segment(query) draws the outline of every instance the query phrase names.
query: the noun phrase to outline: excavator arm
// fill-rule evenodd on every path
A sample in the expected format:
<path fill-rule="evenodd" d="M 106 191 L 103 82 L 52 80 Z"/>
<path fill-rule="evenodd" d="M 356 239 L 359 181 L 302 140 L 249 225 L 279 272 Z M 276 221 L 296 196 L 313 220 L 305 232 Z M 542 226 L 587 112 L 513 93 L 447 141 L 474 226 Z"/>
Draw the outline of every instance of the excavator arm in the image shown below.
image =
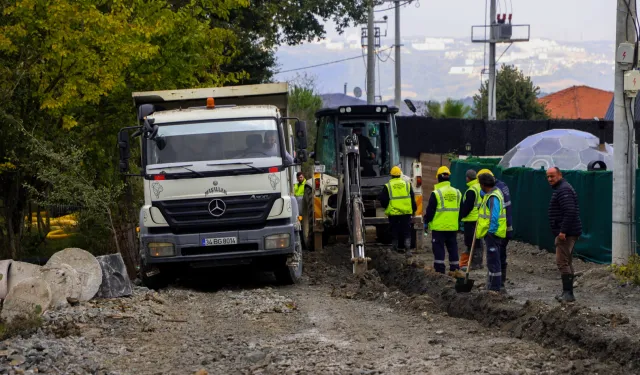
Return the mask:
<path fill-rule="evenodd" d="M 367 271 L 367 264 L 370 259 L 366 257 L 365 252 L 364 204 L 362 198 L 360 186 L 360 160 L 358 139 L 356 135 L 349 135 L 344 138 L 342 155 L 343 159 L 343 168 L 344 184 L 347 213 L 347 218 L 353 267 L 354 274 L 361 274 Z"/>

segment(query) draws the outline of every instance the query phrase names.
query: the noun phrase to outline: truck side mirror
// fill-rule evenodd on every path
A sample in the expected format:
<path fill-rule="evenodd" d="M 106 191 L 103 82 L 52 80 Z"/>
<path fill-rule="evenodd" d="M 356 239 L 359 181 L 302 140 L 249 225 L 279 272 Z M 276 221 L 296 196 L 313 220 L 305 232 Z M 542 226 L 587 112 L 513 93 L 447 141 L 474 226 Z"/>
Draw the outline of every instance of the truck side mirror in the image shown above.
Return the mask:
<path fill-rule="evenodd" d="M 301 149 L 297 151 L 297 156 L 296 158 L 298 163 L 303 163 L 307 161 L 308 160 L 306 150 L 302 149 Z"/>
<path fill-rule="evenodd" d="M 307 135 L 306 122 L 302 121 L 296 121 L 295 126 L 296 142 L 298 146 L 297 148 L 300 149 L 306 149 L 308 145 L 307 144 Z"/>
<path fill-rule="evenodd" d="M 129 135 L 127 130 L 123 129 L 118 134 L 118 144 L 120 159 L 119 165 L 119 169 L 121 173 L 127 173 L 129 168 L 130 148 Z"/>
<path fill-rule="evenodd" d="M 138 109 L 138 120 L 141 121 L 146 117 L 154 113 L 155 109 L 154 105 L 150 104 L 142 104 Z"/>

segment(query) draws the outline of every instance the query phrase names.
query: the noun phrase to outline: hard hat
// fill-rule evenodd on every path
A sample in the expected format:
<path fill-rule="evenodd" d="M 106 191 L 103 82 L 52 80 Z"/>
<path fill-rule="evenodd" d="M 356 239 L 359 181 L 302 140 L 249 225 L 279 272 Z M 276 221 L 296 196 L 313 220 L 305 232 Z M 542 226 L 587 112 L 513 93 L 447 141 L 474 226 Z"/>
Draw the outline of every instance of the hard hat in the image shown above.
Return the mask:
<path fill-rule="evenodd" d="M 449 168 L 445 166 L 441 166 L 437 171 L 436 176 L 438 176 L 442 174 L 451 174 Z"/>
<path fill-rule="evenodd" d="M 492 176 L 494 176 L 492 172 L 488 169 L 484 169 L 480 170 L 477 174 L 477 176 L 480 176 L 482 174 L 488 174 Z"/>
<path fill-rule="evenodd" d="M 390 174 L 392 176 L 398 177 L 402 175 L 402 171 L 401 170 L 398 166 L 395 166 L 391 169 Z"/>

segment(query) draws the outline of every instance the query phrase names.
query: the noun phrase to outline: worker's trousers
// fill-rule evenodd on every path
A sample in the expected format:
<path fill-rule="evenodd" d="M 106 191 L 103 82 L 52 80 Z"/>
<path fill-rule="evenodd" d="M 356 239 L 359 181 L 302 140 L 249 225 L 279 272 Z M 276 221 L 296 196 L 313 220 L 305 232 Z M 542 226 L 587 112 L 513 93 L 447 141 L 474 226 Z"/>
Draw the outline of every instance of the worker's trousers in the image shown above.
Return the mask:
<path fill-rule="evenodd" d="M 488 233 L 484 239 L 487 249 L 487 257 L 488 279 L 487 284 L 489 290 L 496 291 L 500 291 L 502 280 L 502 268 L 501 263 L 503 243 L 504 239 L 499 238 Z M 505 255 L 506 257 L 506 250 Z"/>
<path fill-rule="evenodd" d="M 392 239 L 392 245 L 394 250 L 398 250 L 399 244 L 404 245 L 405 250 L 409 250 L 411 246 L 411 215 L 409 214 L 407 215 L 397 215 L 389 216 L 389 221 L 391 229 Z"/>
<path fill-rule="evenodd" d="M 446 268 L 445 263 L 445 245 L 449 255 L 449 262 L 450 270 L 453 271 L 460 269 L 459 262 L 457 239 L 457 231 L 432 231 L 432 246 L 434 257 L 434 268 L 436 272 L 445 273 Z"/>
<path fill-rule="evenodd" d="M 464 228 L 464 239 L 466 250 L 462 254 L 460 260 L 460 267 L 468 267 L 469 258 L 470 254 L 477 222 L 473 222 L 463 222 Z M 482 267 L 483 254 L 482 241 L 481 239 L 476 239 L 474 246 L 473 257 L 471 260 L 472 269 L 478 269 Z"/>

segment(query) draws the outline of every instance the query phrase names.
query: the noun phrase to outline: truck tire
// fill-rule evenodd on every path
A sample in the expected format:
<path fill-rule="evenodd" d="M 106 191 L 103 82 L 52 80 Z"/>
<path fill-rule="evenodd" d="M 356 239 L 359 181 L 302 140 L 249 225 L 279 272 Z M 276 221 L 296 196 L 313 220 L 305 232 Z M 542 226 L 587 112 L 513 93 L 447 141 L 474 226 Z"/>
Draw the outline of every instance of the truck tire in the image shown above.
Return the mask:
<path fill-rule="evenodd" d="M 294 253 L 286 258 L 285 261 L 274 270 L 274 274 L 278 283 L 282 285 L 290 285 L 298 283 L 301 279 L 303 266 L 302 253 L 302 247 L 299 233 L 295 233 Z"/>
<path fill-rule="evenodd" d="M 305 194 L 303 200 L 303 207 L 301 215 L 303 218 L 301 225 L 302 226 L 301 241 L 303 248 L 308 251 L 315 251 L 314 242 L 314 233 L 313 229 L 314 215 L 314 203 L 313 190 L 309 186 L 305 186 Z"/>

